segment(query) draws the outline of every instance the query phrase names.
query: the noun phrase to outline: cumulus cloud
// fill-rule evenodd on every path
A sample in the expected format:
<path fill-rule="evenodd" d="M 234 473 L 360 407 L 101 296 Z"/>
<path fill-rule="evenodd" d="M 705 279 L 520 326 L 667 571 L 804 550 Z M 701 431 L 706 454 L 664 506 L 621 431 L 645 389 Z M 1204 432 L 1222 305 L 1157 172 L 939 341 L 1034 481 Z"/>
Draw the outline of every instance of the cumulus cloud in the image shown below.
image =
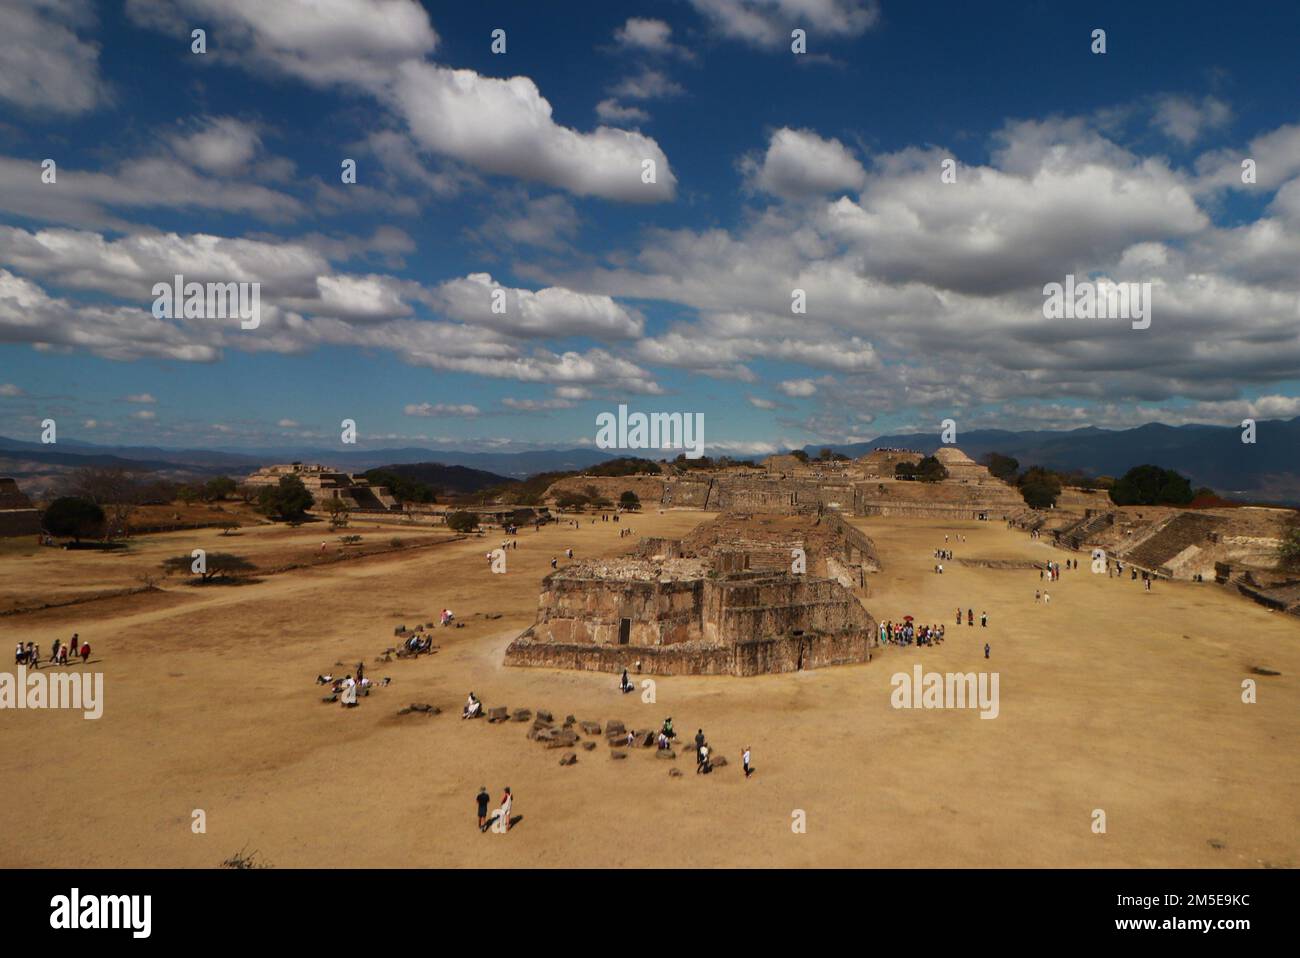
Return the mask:
<path fill-rule="evenodd" d="M 226 176 L 242 172 L 261 150 L 261 138 L 253 125 L 233 117 L 205 117 L 198 121 L 193 128 L 173 137 L 172 147 L 175 152 L 194 166 L 206 172 Z"/>
<path fill-rule="evenodd" d="M 866 181 L 866 171 L 858 160 L 839 140 L 822 138 L 812 131 L 781 128 L 773 133 L 766 153 L 760 158 L 752 155 L 741 159 L 741 168 L 751 188 L 788 199 L 798 199 L 818 195 L 859 191 Z"/>
<path fill-rule="evenodd" d="M 412 0 L 333 0 L 324 6 L 305 0 L 282 0 L 270 7 L 257 0 L 176 0 L 175 6 L 156 0 L 130 0 L 127 10 L 140 25 L 173 30 L 185 15 L 203 16 L 229 30 L 230 41 L 222 46 L 237 63 L 253 71 L 275 70 L 321 86 L 341 85 L 361 89 L 394 112 L 421 148 L 487 173 L 553 185 L 578 195 L 645 203 L 672 199 L 677 180 L 657 142 L 639 133 L 602 126 L 585 133 L 554 122 L 551 105 L 529 77 L 492 78 L 467 69 L 453 69 L 430 60 L 439 40 L 423 7 Z M 642 182 L 644 161 L 654 162 L 654 182 Z"/>
<path fill-rule="evenodd" d="M 608 339 L 624 339 L 639 336 L 644 326 L 644 319 L 635 311 L 622 306 L 608 296 L 585 294 L 562 288 L 549 287 L 536 291 L 503 287 L 487 273 L 474 273 L 465 278 L 444 282 L 434 293 L 433 300 L 442 312 L 454 319 L 518 336 L 562 338 L 577 335 L 588 335 Z M 497 289 L 503 293 L 504 312 L 493 312 L 493 305 Z"/>
<path fill-rule="evenodd" d="M 672 199 L 677 180 L 656 141 L 639 133 L 603 126 L 584 134 L 553 122 L 552 108 L 531 79 L 519 76 L 506 79 L 488 78 L 468 70 L 454 70 L 421 61 L 409 61 L 399 66 L 393 88 L 394 100 L 418 142 L 437 153 L 447 155 L 489 173 L 545 183 L 579 195 L 646 203 Z M 653 163 L 654 183 L 643 182 L 644 161 Z"/>
<path fill-rule="evenodd" d="M 666 21 L 654 18 L 630 17 L 623 25 L 615 30 L 614 39 L 619 48 L 633 52 L 666 55 L 690 56 L 689 52 L 672 41 L 672 28 Z"/>

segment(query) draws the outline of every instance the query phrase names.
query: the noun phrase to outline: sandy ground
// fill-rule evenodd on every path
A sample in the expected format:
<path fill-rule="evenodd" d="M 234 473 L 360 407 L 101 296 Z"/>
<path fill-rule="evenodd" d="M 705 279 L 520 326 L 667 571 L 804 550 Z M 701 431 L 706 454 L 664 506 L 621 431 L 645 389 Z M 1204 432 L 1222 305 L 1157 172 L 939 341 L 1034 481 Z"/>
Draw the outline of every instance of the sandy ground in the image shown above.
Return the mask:
<path fill-rule="evenodd" d="M 502 648 L 534 617 L 539 580 L 568 545 L 584 556 L 618 554 L 632 545 L 612 522 L 524 531 L 505 576 L 490 575 L 484 555 L 496 536 L 272 576 L 255 585 L 196 589 L 166 582 L 164 592 L 0 618 L 0 637 L 49 643 L 76 630 L 95 647 L 91 668 L 105 672 L 105 712 L 97 722 L 68 711 L 4 711 L 0 721 L 0 866 L 215 866 L 241 848 L 276 866 L 1295 866 L 1300 858 L 1300 623 L 1205 585 L 1162 583 L 1149 595 L 1136 583 L 1076 571 L 1049 585 L 1051 604 L 1035 605 L 1038 573 L 946 564 L 943 577 L 930 572 L 945 531 L 969 537 L 949 544 L 959 558 L 1040 559 L 1066 555 L 995 523 L 859 519 L 877 543 L 886 571 L 871 578 L 867 606 L 876 617 L 946 623 L 949 640 L 941 647 L 884 650 L 869 664 L 753 679 L 659 677 L 653 703 L 618 693 L 613 675 L 502 668 Z M 486 702 L 649 728 L 669 714 L 686 738 L 701 726 L 730 766 L 698 777 L 689 753 L 669 764 L 645 749 L 613 762 L 603 741 L 571 767 L 558 766 L 559 753 L 527 740 L 523 723 L 461 722 L 458 708 L 471 688 Z M 132 580 L 111 570 L 188 550 L 216 533 L 154 535 L 130 556 L 0 552 L 0 592 L 31 594 L 43 583 Z M 936 671 L 995 670 L 1000 673 L 1000 716 L 982 721 L 975 711 L 894 710 L 890 677 L 917 664 Z M 314 676 L 362 660 L 394 681 L 351 710 L 321 703 Z M 392 641 L 393 626 L 433 620 L 448 605 L 468 626 L 437 631 L 441 652 L 417 661 L 370 664 Z M 478 833 L 473 796 L 512 786 L 519 825 L 507 835 Z M 639 534 L 679 536 L 708 516 L 679 512 L 631 519 Z M 282 548 L 285 529 L 253 529 L 237 539 L 240 553 Z M 990 613 L 989 628 L 953 625 L 956 606 Z M 445 709 L 440 716 L 396 715 L 398 707 L 425 700 Z M 740 749 L 749 744 L 757 773 L 746 781 L 739 769 Z M 1258 703 L 1242 704 L 1241 681 L 1258 681 Z M 309 551 L 322 535 L 305 528 L 293 533 Z M 1107 833 L 1092 832 L 1093 810 L 1105 810 Z M 194 809 L 206 812 L 206 834 L 190 829 Z M 1279 670 L 1280 676 L 1251 676 L 1256 664 Z M 801 811 L 807 831 L 791 829 Z"/>

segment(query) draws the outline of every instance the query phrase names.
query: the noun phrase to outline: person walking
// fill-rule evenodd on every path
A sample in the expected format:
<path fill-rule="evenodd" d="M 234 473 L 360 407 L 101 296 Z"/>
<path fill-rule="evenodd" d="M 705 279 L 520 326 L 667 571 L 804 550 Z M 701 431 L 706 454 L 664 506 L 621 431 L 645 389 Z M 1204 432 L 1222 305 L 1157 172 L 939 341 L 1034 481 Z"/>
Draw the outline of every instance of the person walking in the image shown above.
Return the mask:
<path fill-rule="evenodd" d="M 985 659 L 989 659 L 990 655 L 990 645 L 986 642 L 984 646 L 984 655 Z"/>
<path fill-rule="evenodd" d="M 982 611 L 981 616 L 981 627 L 986 629 L 987 625 L 987 620 L 988 616 L 986 611 Z"/>
<path fill-rule="evenodd" d="M 487 815 L 488 806 L 490 802 L 490 797 L 485 786 L 481 786 L 476 798 L 478 821 L 478 826 L 481 832 L 485 831 L 486 827 Z"/>
<path fill-rule="evenodd" d="M 747 745 L 742 752 L 742 762 L 746 780 L 752 775 L 753 771 L 751 764 L 751 749 Z"/>

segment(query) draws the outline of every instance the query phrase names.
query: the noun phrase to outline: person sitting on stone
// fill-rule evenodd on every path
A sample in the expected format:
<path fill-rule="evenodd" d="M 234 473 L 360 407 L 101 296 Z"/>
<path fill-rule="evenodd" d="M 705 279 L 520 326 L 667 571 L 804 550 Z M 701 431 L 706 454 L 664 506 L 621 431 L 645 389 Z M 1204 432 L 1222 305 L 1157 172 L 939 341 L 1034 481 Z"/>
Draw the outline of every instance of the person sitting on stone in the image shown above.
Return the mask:
<path fill-rule="evenodd" d="M 671 739 L 675 738 L 675 732 L 673 729 L 671 715 L 664 720 L 661 732 L 666 738 Z"/>
<path fill-rule="evenodd" d="M 481 713 L 482 707 L 481 703 L 472 691 L 471 691 L 467 702 L 463 709 L 462 719 L 471 719 L 476 717 Z"/>
<path fill-rule="evenodd" d="M 665 750 L 669 749 L 671 744 L 667 735 L 661 730 L 658 735 L 657 740 L 657 746 L 659 750 Z"/>

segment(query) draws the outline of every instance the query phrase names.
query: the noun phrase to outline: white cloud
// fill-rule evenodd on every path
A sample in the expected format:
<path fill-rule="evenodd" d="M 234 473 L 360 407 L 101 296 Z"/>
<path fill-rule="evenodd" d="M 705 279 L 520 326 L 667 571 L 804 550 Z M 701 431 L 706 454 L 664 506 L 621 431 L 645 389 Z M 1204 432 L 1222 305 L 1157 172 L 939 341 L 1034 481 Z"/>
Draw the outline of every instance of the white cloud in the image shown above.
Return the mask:
<path fill-rule="evenodd" d="M 571 401 L 562 398 L 540 399 L 516 399 L 508 397 L 501 400 L 503 405 L 513 410 L 525 412 L 536 412 L 572 408 L 575 404 Z"/>
<path fill-rule="evenodd" d="M 250 124 L 233 117 L 204 117 L 197 121 L 192 129 L 173 136 L 172 147 L 176 153 L 195 167 L 216 175 L 227 176 L 244 171 L 261 150 L 261 139 L 256 129 Z"/>
<path fill-rule="evenodd" d="M 817 385 L 811 380 L 805 379 L 787 380 L 778 383 L 777 389 L 787 396 L 798 398 L 812 397 L 817 391 Z"/>
<path fill-rule="evenodd" d="M 748 396 L 747 401 L 756 408 L 766 410 L 772 410 L 777 408 L 778 404 L 774 401 L 755 396 Z"/>
<path fill-rule="evenodd" d="M 130 403 L 141 404 L 155 404 L 157 401 L 155 397 L 148 393 L 140 393 L 124 396 L 123 400 Z"/>
<path fill-rule="evenodd" d="M 1199 101 L 1186 96 L 1166 95 L 1157 99 L 1153 119 L 1153 124 L 1167 136 L 1186 146 L 1200 138 L 1207 132 L 1225 127 L 1232 118 L 1232 112 L 1228 104 L 1214 96 L 1206 96 Z"/>
<path fill-rule="evenodd" d="M 761 160 L 754 156 L 742 158 L 741 168 L 751 188 L 788 199 L 796 199 L 819 195 L 860 191 L 866 180 L 866 171 L 855 157 L 839 140 L 822 138 L 812 131 L 781 128 L 772 133 L 768 149 Z"/>
<path fill-rule="evenodd" d="M 790 44 L 790 32 L 795 28 L 805 29 L 814 45 L 817 38 L 840 39 L 860 36 L 877 23 L 879 16 L 879 7 L 876 0 L 690 0 L 693 7 L 723 35 L 757 47 L 771 49 Z"/>
<path fill-rule="evenodd" d="M 613 33 L 616 44 L 623 49 L 640 53 L 689 56 L 690 52 L 672 42 L 672 27 L 665 21 L 653 18 L 631 17 Z"/>
<path fill-rule="evenodd" d="M 24 391 L 15 384 L 9 383 L 0 383 L 0 397 L 11 398 L 19 397 L 24 395 Z"/>
<path fill-rule="evenodd" d="M 473 404 L 447 404 L 441 403 L 433 404 L 427 403 L 409 404 L 404 407 L 405 414 L 409 416 L 428 417 L 447 417 L 472 418 L 481 415 L 481 410 Z"/>
<path fill-rule="evenodd" d="M 82 114 L 107 100 L 107 89 L 99 74 L 99 45 L 81 38 L 78 34 L 95 25 L 94 7 L 86 0 L 27 0 L 0 5 L 0 99 L 30 113 Z"/>
<path fill-rule="evenodd" d="M 657 202 L 673 198 L 677 181 L 659 144 L 642 134 L 601 126 L 587 134 L 555 123 L 551 106 L 529 77 L 492 78 L 466 69 L 454 69 L 429 61 L 438 39 L 422 6 L 412 0 L 281 0 L 270 7 L 259 0 L 178 0 L 175 7 L 153 0 L 130 0 L 127 9 L 139 24 L 175 30 L 186 14 L 205 16 L 231 30 L 222 49 L 251 71 L 274 69 L 319 85 L 342 85 L 360 88 L 397 113 L 421 148 L 489 173 L 544 183 L 581 195 L 631 202 Z M 642 183 L 644 160 L 655 162 L 655 182 Z"/>
<path fill-rule="evenodd" d="M 596 112 L 601 120 L 608 123 L 640 123 L 647 122 L 650 118 L 650 114 L 639 107 L 621 105 L 615 98 L 606 98 L 597 103 Z"/>
<path fill-rule="evenodd" d="M 445 282 L 435 291 L 432 301 L 440 310 L 453 319 L 513 335 L 558 338 L 577 335 L 587 335 L 610 339 L 625 339 L 641 335 L 645 320 L 636 312 L 622 306 L 607 296 L 578 293 L 564 288 L 550 287 L 535 291 L 503 287 L 485 273 L 474 273 L 465 278 Z M 493 313 L 494 292 L 500 288 L 504 294 L 505 313 Z"/>

